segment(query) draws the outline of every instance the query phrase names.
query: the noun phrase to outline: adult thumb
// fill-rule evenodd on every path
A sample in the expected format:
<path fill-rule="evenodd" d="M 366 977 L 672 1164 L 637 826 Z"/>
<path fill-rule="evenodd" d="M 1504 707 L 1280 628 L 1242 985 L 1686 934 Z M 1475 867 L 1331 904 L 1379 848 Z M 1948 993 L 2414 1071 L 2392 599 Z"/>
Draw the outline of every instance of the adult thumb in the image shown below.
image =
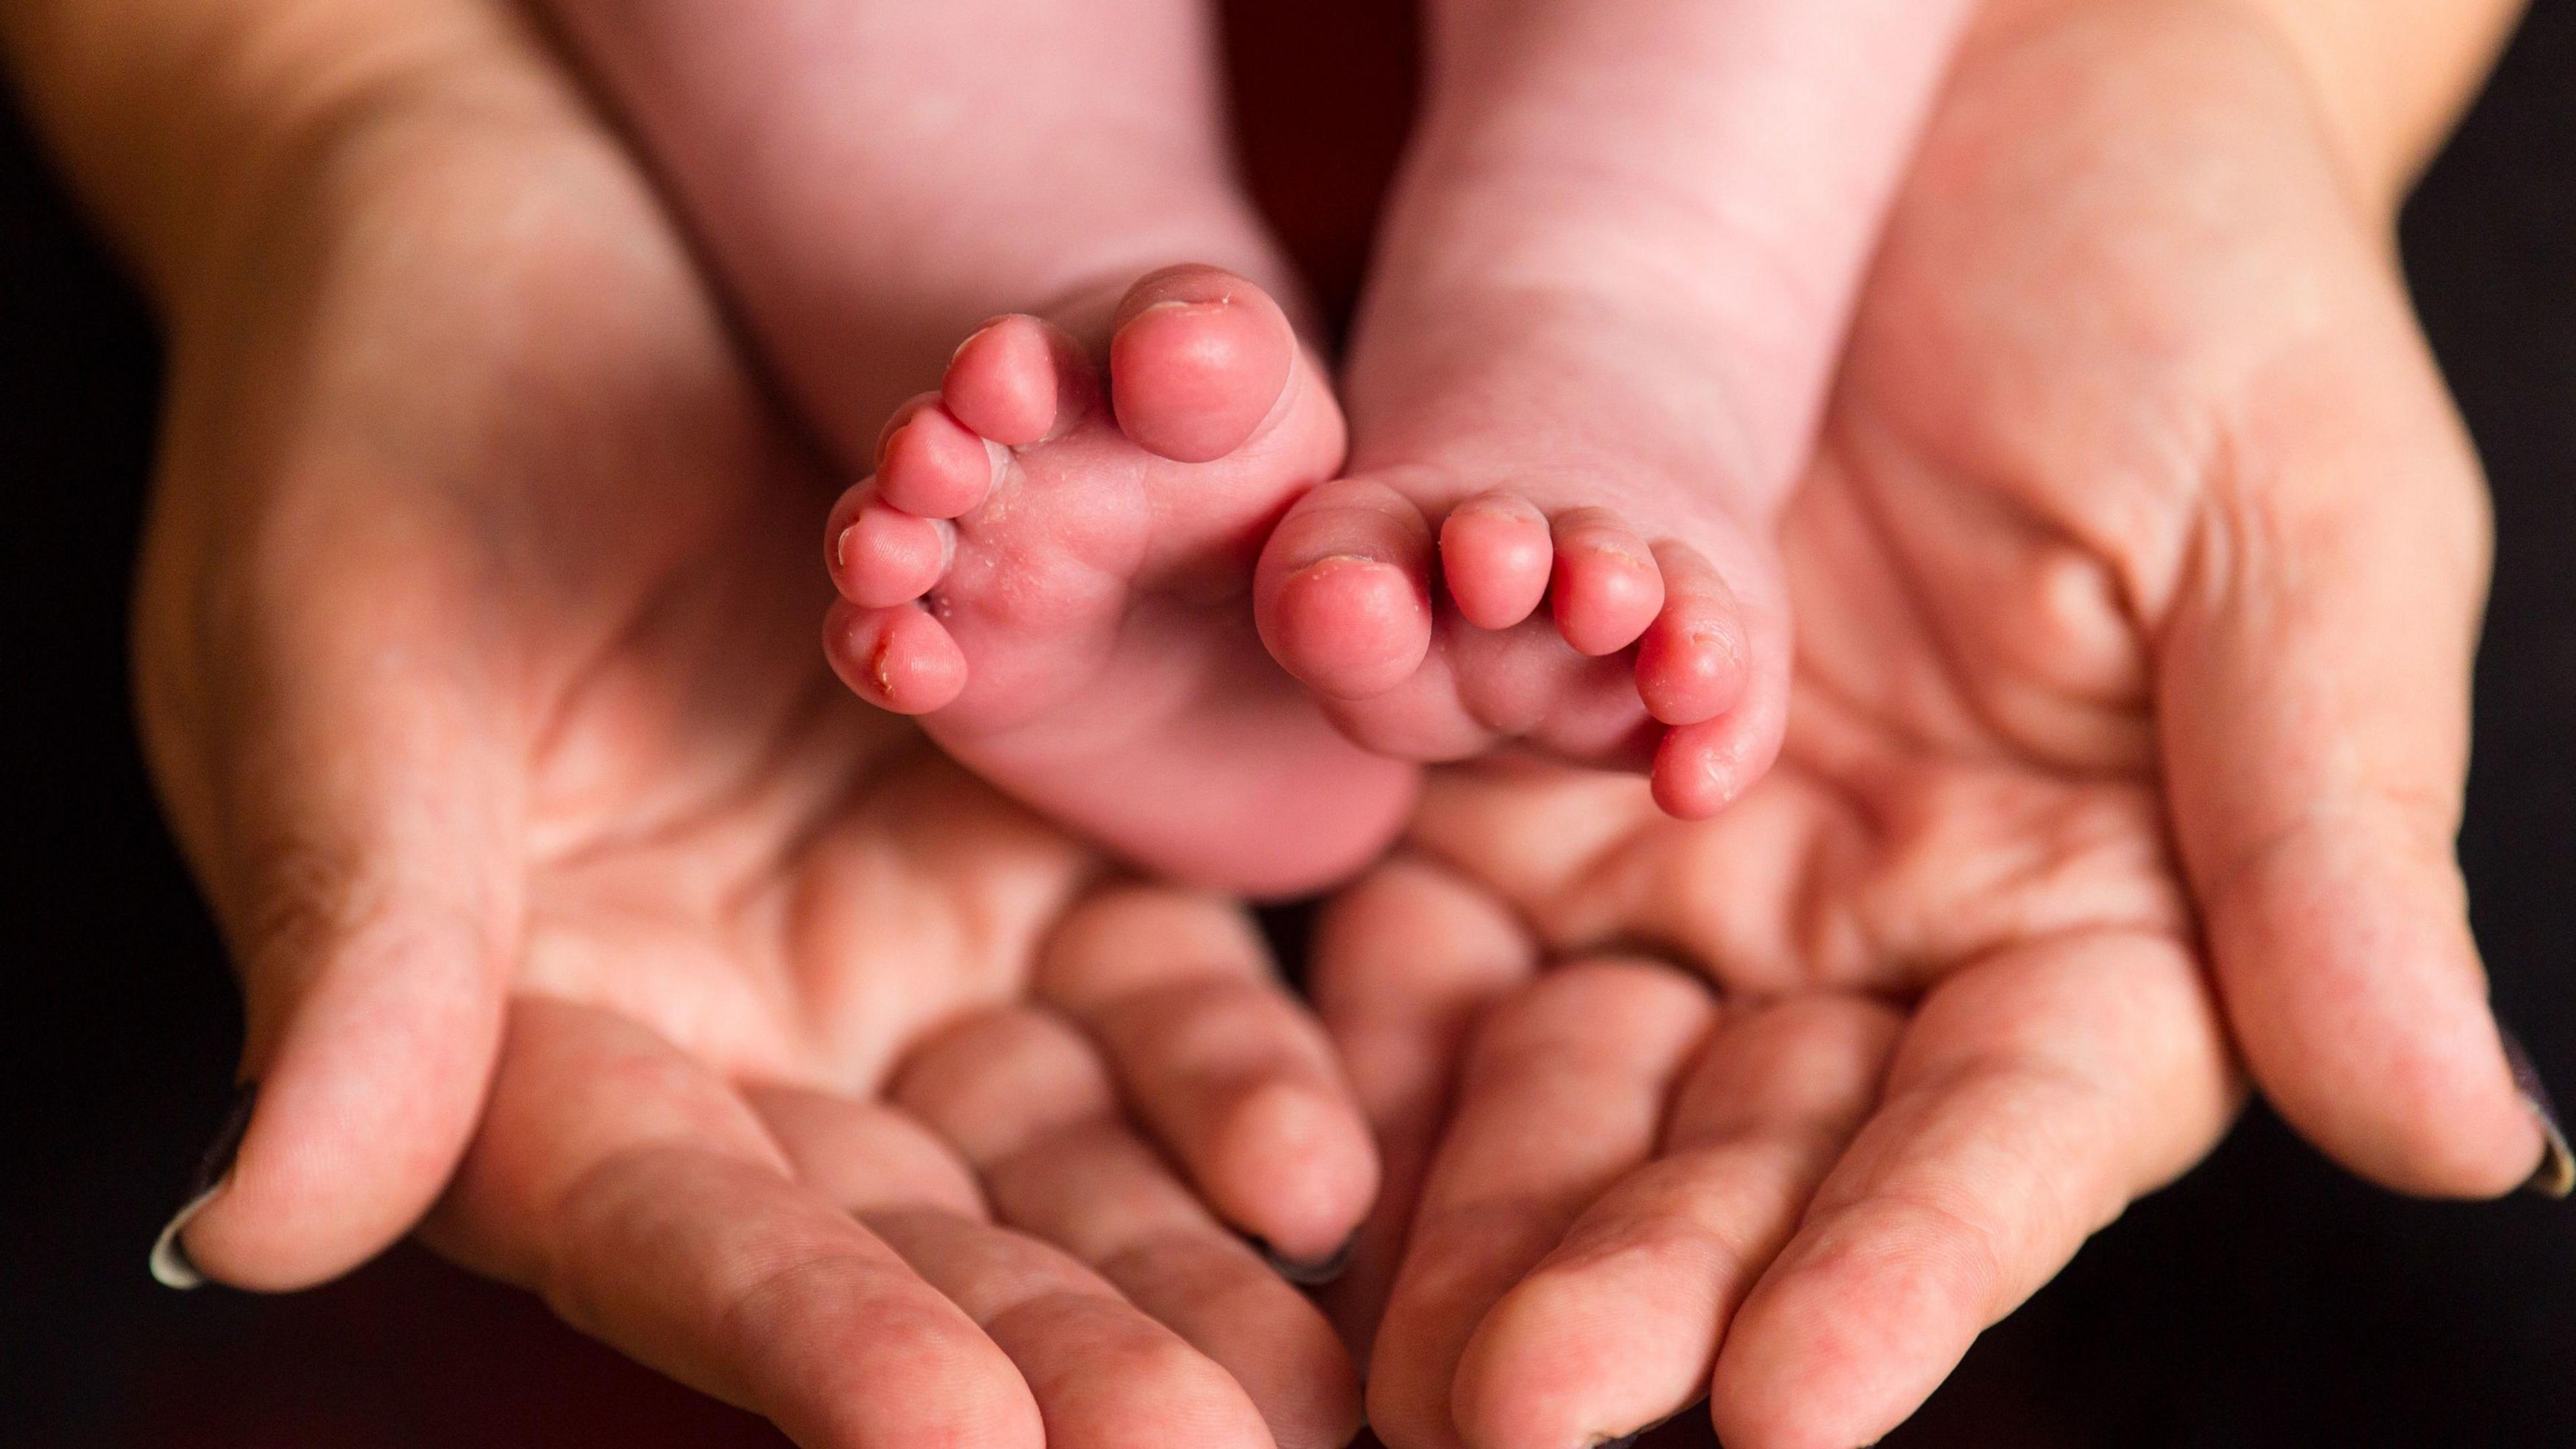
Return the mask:
<path fill-rule="evenodd" d="M 140 608 L 138 692 L 148 752 L 178 832 L 231 948 L 244 993 L 248 1026 L 236 1109 L 150 1256 L 154 1276 L 177 1288 L 209 1279 L 263 1291 L 301 1288 L 343 1273 L 401 1237 L 431 1205 L 464 1149 L 497 1056 L 509 947 L 518 929 L 517 789 L 506 714 L 491 708 L 486 665 L 467 644 L 472 608 L 453 591 L 418 585 L 418 537 L 309 518 L 301 528 L 328 547 L 214 550 L 218 563 L 182 568 L 165 519 L 147 556 Z"/>
<path fill-rule="evenodd" d="M 2440 1196 L 2484 1196 L 2565 1179 L 2567 1157 L 2534 1084 L 2520 1082 L 2491 1009 L 2453 847 L 2467 762 L 2470 676 L 2488 558 L 2489 528 L 2477 462 L 2394 286 L 2344 315 L 2354 333 L 2258 383 L 2210 497 L 2159 659 L 2163 738 L 2178 841 L 2198 898 L 2226 1009 L 2254 1079 L 2293 1127 L 2350 1168 L 2401 1191 Z"/>

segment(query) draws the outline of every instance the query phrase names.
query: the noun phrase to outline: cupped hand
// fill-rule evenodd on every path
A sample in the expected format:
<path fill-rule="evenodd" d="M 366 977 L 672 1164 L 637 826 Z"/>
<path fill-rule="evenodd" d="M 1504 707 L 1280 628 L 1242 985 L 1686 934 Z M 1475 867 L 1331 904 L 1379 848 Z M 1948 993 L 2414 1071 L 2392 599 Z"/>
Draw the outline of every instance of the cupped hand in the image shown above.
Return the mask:
<path fill-rule="evenodd" d="M 830 995 L 877 997 L 898 1056 L 876 1083 L 728 1066 L 675 1043 L 664 1008 L 621 1003 L 614 988 L 516 996 L 486 1114 L 452 1186 L 424 1229 L 425 1240 L 472 1268 L 539 1291 L 569 1322 L 702 1390 L 759 1412 L 814 1449 L 936 1442 L 1107 1449 L 1181 1432 L 1193 1443 L 1264 1449 L 1341 1449 L 1359 1427 L 1359 1388 L 1349 1357 L 1313 1305 L 1201 1198 L 1247 1197 L 1270 1215 L 1343 1225 L 1359 1210 L 1338 1200 L 1363 1142 L 1321 1035 L 1274 981 L 1260 939 L 1239 911 L 1209 898 L 1133 885 L 1096 890 L 1035 936 L 988 910 L 997 877 L 1028 866 L 1009 838 L 1025 821 L 973 819 L 981 790 L 941 765 L 934 780 L 896 780 L 880 798 L 890 811 L 957 807 L 961 844 L 998 827 L 997 862 L 940 852 L 845 879 L 861 897 L 902 905 L 948 945 L 910 931 L 899 956 L 867 948 L 805 1003 Z M 959 871 L 988 894 L 959 899 L 914 872 Z M 860 810 L 897 854 L 907 831 L 870 804 Z"/>
<path fill-rule="evenodd" d="M 139 595 L 138 688 L 151 763 L 242 972 L 257 1106 L 229 1173 L 184 1226 L 185 1269 L 244 1287 L 293 1288 L 343 1271 L 406 1232 L 444 1191 L 433 1240 L 470 1264 L 540 1289 L 572 1320 L 684 1378 L 771 1414 L 809 1444 L 908 1442 L 927 1425 L 992 1431 L 989 1443 L 1097 1443 L 1177 1414 L 1207 1442 L 1341 1444 L 1357 1420 L 1352 1372 L 1319 1316 L 1235 1235 L 1258 1234 L 1288 1259 L 1329 1256 L 1372 1194 L 1375 1160 L 1317 1030 L 1292 1007 L 1240 914 L 1201 898 L 1105 888 L 1097 857 L 984 789 L 833 681 L 813 633 L 829 592 L 813 547 L 830 491 L 744 366 L 645 181 L 510 6 L 426 0 L 351 19 L 329 97 L 267 177 L 255 223 L 193 263 L 172 307 L 174 381 Z"/>
<path fill-rule="evenodd" d="M 1496 768 L 1435 785 L 1404 860 L 1343 899 L 1323 936 L 1317 998 L 1383 1133 L 1390 1189 L 1342 1306 L 1373 1333 L 1371 1422 L 1394 1448 L 1566 1449 L 1637 1431 L 1707 1396 L 1729 1446 L 1852 1446 L 1905 1419 L 1985 1327 L 2046 1281 L 2089 1235 L 2214 1145 L 2241 1096 L 2239 1063 L 2296 1127 L 2353 1169 L 2409 1192 L 2490 1196 L 2528 1179 L 2546 1146 L 2500 1046 L 2452 857 L 2486 541 L 2480 476 L 2409 315 L 2383 227 L 2341 179 L 2296 75 L 2260 31 L 2223 6 L 2061 7 L 1973 46 L 1935 125 L 1867 290 L 1818 463 L 1785 531 L 1802 650 L 1786 755 L 1773 775 L 1713 824 L 1662 822 L 1633 785 Z"/>

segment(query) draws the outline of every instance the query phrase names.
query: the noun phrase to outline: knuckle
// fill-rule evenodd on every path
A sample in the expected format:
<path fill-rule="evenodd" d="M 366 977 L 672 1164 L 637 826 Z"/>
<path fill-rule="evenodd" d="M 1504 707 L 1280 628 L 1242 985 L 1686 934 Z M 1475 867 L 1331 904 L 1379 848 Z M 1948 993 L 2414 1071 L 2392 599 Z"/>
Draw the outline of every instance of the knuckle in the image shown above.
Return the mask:
<path fill-rule="evenodd" d="M 290 835 L 255 848 L 244 860 L 226 924 L 238 960 L 245 972 L 264 977 L 282 973 L 291 978 L 307 976 L 340 947 L 379 928 L 387 915 L 389 894 L 378 873 L 364 866 L 360 853 L 306 836 Z"/>

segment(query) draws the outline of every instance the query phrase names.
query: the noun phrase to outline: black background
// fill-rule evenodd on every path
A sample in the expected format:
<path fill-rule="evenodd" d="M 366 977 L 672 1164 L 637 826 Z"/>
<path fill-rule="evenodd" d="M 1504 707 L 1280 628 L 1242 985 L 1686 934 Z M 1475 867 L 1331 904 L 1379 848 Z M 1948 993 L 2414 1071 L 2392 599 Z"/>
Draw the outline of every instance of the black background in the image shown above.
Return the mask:
<path fill-rule="evenodd" d="M 124 670 L 125 599 L 153 428 L 158 357 L 151 321 L 79 222 L 19 127 L 0 123 L 0 663 L 15 744 L 0 756 L 0 1444 L 43 1445 L 775 1444 L 765 1428 L 662 1383 L 553 1327 L 537 1307 L 404 1249 L 334 1288 L 285 1300 L 160 1291 L 143 1273 L 144 1251 L 224 1103 L 239 1019 L 218 945 L 157 817 L 132 739 Z M 1950 1385 L 1892 1445 L 2576 1445 L 2576 1204 L 2434 1205 L 2402 1201 L 2341 1177 L 2257 1109 L 2209 1163 L 2105 1232 L 2052 1287 L 1982 1342 Z M 2405 218 L 2407 265 L 2427 326 L 2493 475 L 2500 535 L 2495 595 L 2477 682 L 2477 756 L 2462 847 L 2499 1006 L 2549 1079 L 2576 1089 L 2576 526 L 2576 2 L 2541 5 Z M 1331 294 L 1348 292 L 1365 229 L 1320 165 L 1381 177 L 1404 101 L 1405 37 L 1399 7 L 1354 5 L 1331 23 L 1237 5 L 1235 66 L 1255 178 Z M 1323 82 L 1282 65 L 1298 49 L 1331 59 Z"/>

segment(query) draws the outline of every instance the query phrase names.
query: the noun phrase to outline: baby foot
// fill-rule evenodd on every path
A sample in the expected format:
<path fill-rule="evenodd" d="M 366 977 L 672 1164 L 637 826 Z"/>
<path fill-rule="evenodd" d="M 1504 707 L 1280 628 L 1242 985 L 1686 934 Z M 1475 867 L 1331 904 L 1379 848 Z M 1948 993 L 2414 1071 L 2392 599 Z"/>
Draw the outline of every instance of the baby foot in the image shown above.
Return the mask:
<path fill-rule="evenodd" d="M 1265 641 L 1360 741 L 1421 760 L 1477 753 L 1514 738 L 1598 764 L 1651 759 L 1656 798 L 1676 815 L 1707 815 L 1741 793 L 1777 754 L 1792 667 L 1785 586 L 1770 534 L 1801 469 L 1856 285 L 1958 33 L 1978 7 L 1956 0 L 1877 5 L 1865 26 L 1847 8 L 1798 0 L 1520 0 L 1520 4 L 1441 6 L 1406 165 L 1388 199 L 1342 393 L 1354 423 L 1353 480 L 1320 489 L 1287 519 L 1263 560 L 1256 604 Z"/>
<path fill-rule="evenodd" d="M 1471 408 L 1427 403 L 1398 428 L 1398 446 L 1374 450 L 1385 465 L 1316 489 L 1283 520 L 1260 561 L 1256 611 L 1263 639 L 1282 665 L 1326 699 L 1329 712 L 1353 738 L 1381 752 L 1416 760 L 1462 759 L 1517 741 L 1581 763 L 1650 768 L 1656 800 L 1674 816 L 1713 815 L 1770 766 L 1785 722 L 1789 649 L 1784 587 L 1768 527 L 1709 471 L 1676 465 L 1668 434 L 1621 435 L 1607 420 L 1634 417 L 1620 348 L 1587 346 L 1571 356 L 1533 338 L 1522 318 L 1486 360 L 1441 384 Z M 1442 416 L 1464 417 L 1459 433 L 1443 435 Z"/>
<path fill-rule="evenodd" d="M 827 526 L 830 572 L 841 595 L 827 619 L 826 650 L 840 677 L 869 702 L 914 716 L 957 759 L 1009 792 L 1160 873 L 1262 894 L 1310 890 L 1366 863 L 1395 836 L 1411 804 L 1414 769 L 1354 746 L 1261 647 L 1246 604 L 1255 557 L 1288 505 L 1341 464 L 1344 426 L 1323 371 L 1268 294 L 1213 267 L 1177 267 L 1145 276 L 1114 303 L 997 319 L 958 348 L 939 390 L 906 404 L 881 435 L 876 474 L 844 495 Z"/>

